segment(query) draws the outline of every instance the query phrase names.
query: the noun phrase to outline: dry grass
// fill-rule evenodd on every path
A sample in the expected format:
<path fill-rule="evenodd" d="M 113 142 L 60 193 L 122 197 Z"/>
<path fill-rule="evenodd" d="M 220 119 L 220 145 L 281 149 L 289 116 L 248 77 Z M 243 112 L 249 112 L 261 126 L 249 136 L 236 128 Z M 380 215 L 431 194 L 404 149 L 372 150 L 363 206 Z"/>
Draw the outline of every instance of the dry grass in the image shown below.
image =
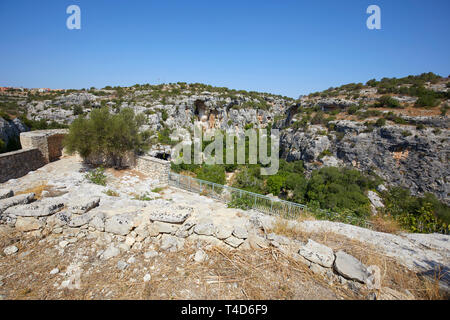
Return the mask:
<path fill-rule="evenodd" d="M 54 188 L 53 186 L 47 184 L 47 181 L 40 181 L 42 182 L 38 185 L 34 186 L 24 190 L 19 191 L 14 194 L 18 195 L 23 194 L 34 193 L 35 195 L 35 199 L 39 200 L 42 199 L 42 194 L 45 190 L 46 191 L 48 192 L 47 197 L 55 197 L 60 196 L 68 192 L 55 189 Z"/>
<path fill-rule="evenodd" d="M 300 240 L 305 241 L 308 239 L 308 234 L 307 234 L 297 225 L 291 223 L 290 225 L 289 220 L 283 219 L 280 217 L 276 217 L 275 221 L 274 222 L 271 227 L 265 232 L 269 233 L 273 233 L 291 238 Z"/>
<path fill-rule="evenodd" d="M 35 198 L 39 200 L 40 199 L 42 198 L 42 192 L 45 191 L 50 191 L 51 189 L 51 187 L 47 185 L 47 182 L 43 180 L 42 184 L 26 189 L 18 192 L 16 192 L 16 195 L 24 194 L 33 193 L 35 194 Z"/>
<path fill-rule="evenodd" d="M 188 245 L 181 251 L 174 253 L 164 253 L 159 257 L 147 260 L 143 258 L 143 252 L 127 252 L 104 262 L 97 257 L 97 250 L 88 250 L 93 242 L 85 239 L 80 240 L 74 245 L 66 247 L 64 254 L 60 255 L 54 245 L 40 242 L 36 239 L 28 241 L 25 246 L 20 246 L 20 252 L 31 251 L 20 260 L 17 255 L 4 257 L 0 260 L 0 274 L 5 275 L 0 292 L 8 299 L 350 299 L 365 298 L 356 296 L 344 286 L 329 286 L 321 277 L 315 275 L 304 265 L 290 258 L 274 248 L 255 250 L 231 250 L 214 247 L 204 249 L 208 256 L 206 262 L 198 263 L 192 262 L 192 255 L 197 249 Z M 52 275 L 48 272 L 57 266 L 62 272 L 75 261 L 82 261 L 81 289 L 61 290 L 55 286 L 67 278 L 62 274 Z M 137 260 L 123 271 L 119 271 L 116 265 L 119 260 L 126 261 L 132 254 Z M 146 273 L 151 274 L 151 280 L 145 284 L 143 278 Z"/>
<path fill-rule="evenodd" d="M 370 221 L 372 224 L 374 231 L 396 234 L 400 232 L 404 232 L 405 231 L 399 224 L 395 219 L 388 215 L 375 215 Z"/>

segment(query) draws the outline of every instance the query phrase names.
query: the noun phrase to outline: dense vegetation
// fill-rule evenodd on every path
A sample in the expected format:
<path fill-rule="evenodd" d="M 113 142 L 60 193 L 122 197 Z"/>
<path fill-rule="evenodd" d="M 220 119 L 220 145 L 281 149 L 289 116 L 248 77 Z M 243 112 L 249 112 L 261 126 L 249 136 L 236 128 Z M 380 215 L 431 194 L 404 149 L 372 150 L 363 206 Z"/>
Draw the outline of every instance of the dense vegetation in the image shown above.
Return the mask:
<path fill-rule="evenodd" d="M 409 190 L 398 187 L 392 187 L 388 192 L 384 192 L 383 195 L 385 206 L 385 213 L 393 217 L 404 227 L 412 232 L 428 233 L 435 232 L 449 233 L 450 217 L 450 207 L 449 207 L 442 203 L 432 194 L 428 193 L 421 197 L 411 196 Z"/>

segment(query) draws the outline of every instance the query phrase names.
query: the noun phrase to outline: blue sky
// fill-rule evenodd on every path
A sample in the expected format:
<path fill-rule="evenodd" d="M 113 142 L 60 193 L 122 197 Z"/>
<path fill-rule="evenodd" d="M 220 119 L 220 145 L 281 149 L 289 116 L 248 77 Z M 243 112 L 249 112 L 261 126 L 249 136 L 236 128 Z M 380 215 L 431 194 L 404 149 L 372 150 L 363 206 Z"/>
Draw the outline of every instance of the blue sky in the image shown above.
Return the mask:
<path fill-rule="evenodd" d="M 450 18 L 450 0 L 409 0 L 381 1 L 377 0 L 325 1 L 276 0 L 272 1 L 225 1 L 167 0 L 163 1 L 113 0 L 44 0 L 36 1 L 14 0 L 0 0 L 0 25 L 2 32 L 0 43 L 0 86 L 67 88 L 103 87 L 107 85 L 133 85 L 137 83 L 199 82 L 231 88 L 269 92 L 293 97 L 351 82 L 365 82 L 371 78 L 398 77 L 431 71 L 447 77 L 450 72 Z M 67 30 L 66 25 L 66 9 L 71 3 L 81 7 L 81 30 Z M 366 8 L 374 3 L 381 8 L 381 30 L 366 29 Z"/>

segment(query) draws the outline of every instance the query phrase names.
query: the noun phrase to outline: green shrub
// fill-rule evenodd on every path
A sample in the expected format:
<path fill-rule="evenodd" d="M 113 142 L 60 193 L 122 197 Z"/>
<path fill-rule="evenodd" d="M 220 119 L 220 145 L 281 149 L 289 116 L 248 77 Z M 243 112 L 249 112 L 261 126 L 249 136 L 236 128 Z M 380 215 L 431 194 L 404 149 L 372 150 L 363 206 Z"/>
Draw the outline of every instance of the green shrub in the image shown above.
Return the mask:
<path fill-rule="evenodd" d="M 107 195 L 113 197 L 119 197 L 119 193 L 116 192 L 116 191 L 109 189 L 108 190 L 104 192 Z"/>
<path fill-rule="evenodd" d="M 106 186 L 107 177 L 104 172 L 105 172 L 105 168 L 102 166 L 101 166 L 97 168 L 93 170 L 92 170 L 85 175 L 85 178 L 91 181 L 92 183 L 97 184 L 102 186 Z"/>
<path fill-rule="evenodd" d="M 283 177 L 278 175 L 272 175 L 274 176 L 269 176 L 269 177 L 266 182 L 266 187 L 267 193 L 270 193 L 276 196 L 280 193 L 281 189 L 285 182 L 286 178 Z"/>
<path fill-rule="evenodd" d="M 399 108 L 400 106 L 400 105 L 399 101 L 389 96 L 386 96 L 386 95 L 379 98 L 377 103 L 373 106 L 375 107 L 382 108 Z"/>
<path fill-rule="evenodd" d="M 413 134 L 411 132 L 407 130 L 403 130 L 401 133 L 403 137 L 411 136 Z"/>
<path fill-rule="evenodd" d="M 223 166 L 217 165 L 203 165 L 195 171 L 198 179 L 204 180 L 212 182 L 223 185 L 227 182 L 226 181 L 225 169 Z"/>
<path fill-rule="evenodd" d="M 416 102 L 415 105 L 415 107 L 433 107 L 437 106 L 440 102 L 440 101 L 430 94 L 427 94 L 420 97 L 419 98 Z"/>
<path fill-rule="evenodd" d="M 421 123 L 419 123 L 416 127 L 417 130 L 421 130 L 425 129 L 425 125 Z"/>
<path fill-rule="evenodd" d="M 404 227 L 412 232 L 429 233 L 436 232 L 445 233 L 449 233 L 450 215 L 450 207 L 449 207 L 441 202 L 432 194 L 428 193 L 421 197 L 416 197 L 411 195 L 409 190 L 399 187 L 393 187 L 389 189 L 389 191 L 383 193 L 385 208 L 384 210 L 396 219 Z"/>
<path fill-rule="evenodd" d="M 375 122 L 375 126 L 380 127 L 381 127 L 385 126 L 386 122 L 386 119 L 382 118 L 380 118 Z"/>
<path fill-rule="evenodd" d="M 76 115 L 82 115 L 83 113 L 83 107 L 81 105 L 77 105 L 73 107 L 73 114 Z"/>
<path fill-rule="evenodd" d="M 253 199 L 250 197 L 242 197 L 242 198 L 236 195 L 237 196 L 234 195 L 232 199 L 227 205 L 228 208 L 237 208 L 245 210 L 251 209 L 254 203 Z"/>
<path fill-rule="evenodd" d="M 148 147 L 148 143 L 143 140 L 143 135 L 139 133 L 139 128 L 145 121 L 145 116 L 142 114 L 136 116 L 131 108 L 124 108 L 117 114 L 111 114 L 108 108 L 102 108 L 100 109 L 94 109 L 90 114 L 90 118 L 88 119 L 82 116 L 78 117 L 70 126 L 68 135 L 64 138 L 64 144 L 69 154 L 77 152 L 84 158 L 92 156 L 107 160 L 105 164 L 111 164 L 115 167 L 122 167 L 123 160 L 128 151 L 140 152 Z"/>
<path fill-rule="evenodd" d="M 332 210 L 337 212 L 343 209 L 349 209 L 357 216 L 362 217 L 370 214 L 369 200 L 365 195 L 366 191 L 375 187 L 379 181 L 377 179 L 364 176 L 360 171 L 343 168 L 327 167 L 313 171 L 306 190 L 305 199 L 309 202 L 316 201 L 320 204 L 320 208 Z"/>

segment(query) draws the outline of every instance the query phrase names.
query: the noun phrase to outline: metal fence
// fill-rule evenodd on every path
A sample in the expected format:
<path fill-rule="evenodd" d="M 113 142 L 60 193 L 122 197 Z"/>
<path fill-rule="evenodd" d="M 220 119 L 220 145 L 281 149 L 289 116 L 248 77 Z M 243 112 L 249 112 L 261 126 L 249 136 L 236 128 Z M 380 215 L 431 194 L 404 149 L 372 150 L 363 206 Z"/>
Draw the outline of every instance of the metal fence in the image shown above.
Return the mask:
<path fill-rule="evenodd" d="M 361 227 L 371 228 L 371 223 L 349 215 L 341 215 L 323 210 L 309 208 L 305 205 L 270 197 L 240 189 L 235 188 L 175 173 L 170 171 L 169 176 L 169 185 L 206 196 L 228 204 L 232 203 L 250 208 L 266 214 L 279 216 L 288 219 L 295 219 L 301 216 L 306 211 L 310 212 L 325 219 L 333 221 L 338 221 L 363 226 Z"/>

